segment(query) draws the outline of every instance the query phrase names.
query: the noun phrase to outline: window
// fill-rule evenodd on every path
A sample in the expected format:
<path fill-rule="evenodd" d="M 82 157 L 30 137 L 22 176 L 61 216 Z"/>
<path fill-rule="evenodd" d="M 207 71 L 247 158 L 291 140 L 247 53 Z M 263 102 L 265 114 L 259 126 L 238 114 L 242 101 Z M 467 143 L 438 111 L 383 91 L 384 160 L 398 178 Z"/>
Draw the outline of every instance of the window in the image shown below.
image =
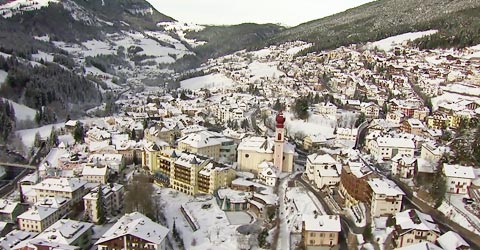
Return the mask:
<path fill-rule="evenodd" d="M 310 240 L 310 244 L 312 245 L 315 244 L 315 240 Z"/>
<path fill-rule="evenodd" d="M 245 158 L 249 158 L 249 154 L 245 154 Z"/>
<path fill-rule="evenodd" d="M 315 233 L 313 232 L 311 232 L 310 235 L 311 237 L 315 237 Z"/>

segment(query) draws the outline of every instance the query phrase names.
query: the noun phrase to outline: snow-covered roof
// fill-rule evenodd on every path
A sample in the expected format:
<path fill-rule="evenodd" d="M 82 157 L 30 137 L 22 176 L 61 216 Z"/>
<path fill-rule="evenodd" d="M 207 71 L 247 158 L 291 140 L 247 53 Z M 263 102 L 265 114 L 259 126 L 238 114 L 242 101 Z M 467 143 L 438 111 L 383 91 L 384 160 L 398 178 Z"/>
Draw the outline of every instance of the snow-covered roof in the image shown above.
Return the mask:
<path fill-rule="evenodd" d="M 331 156 L 328 154 L 324 154 L 320 155 L 315 153 L 315 154 L 308 155 L 307 158 L 309 162 L 316 165 L 319 164 L 319 165 L 322 164 L 335 164 L 337 163 L 335 159 Z"/>
<path fill-rule="evenodd" d="M 376 141 L 377 141 L 379 147 L 405 148 L 409 148 L 413 149 L 415 148 L 415 144 L 412 139 L 398 138 L 378 137 Z"/>
<path fill-rule="evenodd" d="M 405 194 L 393 181 L 386 179 L 375 178 L 368 181 L 367 181 L 369 185 L 372 189 L 375 194 L 383 194 L 389 196 L 405 195 Z"/>
<path fill-rule="evenodd" d="M 475 179 L 475 174 L 473 168 L 470 166 L 464 166 L 456 165 L 444 164 L 443 167 L 443 171 L 447 177 L 463 178 L 468 179 Z"/>
<path fill-rule="evenodd" d="M 46 179 L 32 187 L 36 190 L 48 190 L 52 191 L 69 192 L 73 192 L 83 187 L 86 183 L 86 181 L 76 178 L 48 178 L 50 179 Z"/>
<path fill-rule="evenodd" d="M 218 197 L 223 200 L 225 198 L 226 198 L 230 199 L 230 202 L 235 203 L 239 203 L 246 202 L 247 198 L 253 197 L 251 196 L 253 195 L 249 192 L 242 191 L 230 189 L 231 188 L 219 188 L 217 192 Z"/>
<path fill-rule="evenodd" d="M 78 221 L 66 219 L 61 219 L 49 227 L 36 237 L 36 239 L 42 239 L 49 242 L 53 243 L 57 243 L 69 245 L 76 241 L 82 235 L 93 227 L 92 223 Z"/>
<path fill-rule="evenodd" d="M 33 238 L 37 233 L 35 232 L 30 232 L 18 230 L 14 230 L 5 235 L 4 237 L 0 238 L 0 249 L 11 249 L 21 242 L 22 241 Z"/>
<path fill-rule="evenodd" d="M 82 176 L 106 176 L 108 171 L 108 168 L 105 166 L 98 165 L 100 166 L 85 165 L 83 168 L 82 172 Z"/>
<path fill-rule="evenodd" d="M 130 235 L 155 244 L 161 244 L 167 235 L 170 229 L 164 227 L 161 225 L 154 222 L 143 214 L 137 212 L 133 212 L 135 213 L 126 214 L 115 223 L 94 245 L 98 245 L 104 242 L 121 237 L 126 235 Z"/>
<path fill-rule="evenodd" d="M 236 150 L 253 151 L 260 153 L 273 153 L 274 144 L 274 140 L 273 138 L 265 137 L 251 137 L 247 138 L 244 138 Z M 284 145 L 283 150 L 284 148 L 284 153 L 288 153 L 293 154 L 294 152 L 295 146 L 289 142 L 285 142 Z"/>
<path fill-rule="evenodd" d="M 11 214 L 14 210 L 19 204 L 18 202 L 14 202 L 9 200 L 4 199 L 0 199 L 0 214 Z"/>
<path fill-rule="evenodd" d="M 17 217 L 19 219 L 35 221 L 41 221 L 47 218 L 53 214 L 58 210 L 57 208 L 43 207 L 33 207 L 28 210 L 22 214 Z"/>
<path fill-rule="evenodd" d="M 415 209 L 411 209 L 400 212 L 395 215 L 396 221 L 396 225 L 399 226 L 402 231 L 418 230 L 423 231 L 433 231 L 439 233 L 440 231 L 438 226 L 430 215 L 423 213 Z"/>
<path fill-rule="evenodd" d="M 338 215 L 321 215 L 307 214 L 303 214 L 302 218 L 305 224 L 305 230 L 307 231 L 326 232 L 339 232 L 341 231 L 341 227 L 340 216 Z"/>
<path fill-rule="evenodd" d="M 336 165 L 331 165 L 333 166 L 319 167 L 317 169 L 318 171 L 320 176 L 323 177 L 337 177 L 339 176 L 339 172 Z"/>
<path fill-rule="evenodd" d="M 470 245 L 457 233 L 452 231 L 448 231 L 437 239 L 438 244 L 445 250 L 456 250 L 461 248 L 462 247 L 470 248 Z"/>
<path fill-rule="evenodd" d="M 406 247 L 396 248 L 398 250 L 443 250 L 442 248 L 430 242 L 426 241 L 424 242 L 423 242 L 407 246 Z"/>
<path fill-rule="evenodd" d="M 227 138 L 221 134 L 215 132 L 209 131 L 203 130 L 205 131 L 200 131 L 195 133 L 191 133 L 179 139 L 178 143 L 184 143 L 192 147 L 197 148 L 201 148 L 216 145 L 220 145 L 225 142 L 232 141 L 231 139 Z"/>
<path fill-rule="evenodd" d="M 27 249 L 39 249 L 60 250 L 77 250 L 80 248 L 77 246 L 73 246 L 65 244 L 61 244 L 56 242 L 51 242 L 43 240 L 45 239 L 40 239 L 34 238 L 36 239 L 27 240 L 22 242 L 13 248 L 14 249 L 25 249 L 27 246 Z"/>

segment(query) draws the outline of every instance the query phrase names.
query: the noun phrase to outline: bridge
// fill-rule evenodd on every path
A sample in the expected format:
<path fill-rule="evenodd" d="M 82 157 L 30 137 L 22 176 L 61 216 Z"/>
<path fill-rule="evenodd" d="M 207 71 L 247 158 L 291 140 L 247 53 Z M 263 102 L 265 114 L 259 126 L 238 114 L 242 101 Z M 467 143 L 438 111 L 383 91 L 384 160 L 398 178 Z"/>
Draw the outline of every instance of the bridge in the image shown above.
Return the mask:
<path fill-rule="evenodd" d="M 37 170 L 37 166 L 23 164 L 9 163 L 4 162 L 0 162 L 0 166 L 9 167 L 16 167 L 30 169 Z"/>

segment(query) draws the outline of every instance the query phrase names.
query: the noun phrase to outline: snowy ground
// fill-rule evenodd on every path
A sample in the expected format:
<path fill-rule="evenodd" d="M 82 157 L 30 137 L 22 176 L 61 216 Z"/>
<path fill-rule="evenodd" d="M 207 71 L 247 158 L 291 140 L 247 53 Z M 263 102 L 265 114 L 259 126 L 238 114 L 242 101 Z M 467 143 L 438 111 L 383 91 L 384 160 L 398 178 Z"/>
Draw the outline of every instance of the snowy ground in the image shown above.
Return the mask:
<path fill-rule="evenodd" d="M 237 225 L 231 225 L 224 211 L 221 210 L 213 198 L 205 198 L 197 199 L 172 189 L 157 187 L 160 201 L 164 207 L 164 212 L 169 228 L 172 228 L 174 219 L 177 229 L 182 237 L 186 249 L 224 249 L 226 250 L 237 249 L 236 232 Z M 180 211 L 182 204 L 192 217 L 193 221 L 200 227 L 194 233 Z"/>
<path fill-rule="evenodd" d="M 445 200 L 440 207 L 437 210 L 444 214 L 448 218 L 460 225 L 478 234 L 480 234 L 480 232 L 476 230 L 464 216 L 456 210 L 453 206 L 449 205 Z"/>
<path fill-rule="evenodd" d="M 29 11 L 38 9 L 49 5 L 50 2 L 58 2 L 58 0 L 34 0 L 36 1 L 28 0 L 16 0 L 12 1 L 9 1 L 5 4 L 0 6 L 0 12 L 4 18 L 8 18 L 11 17 L 16 14 L 20 13 L 24 11 Z"/>
<path fill-rule="evenodd" d="M 15 111 L 15 116 L 17 121 L 24 120 L 32 120 L 34 119 L 36 114 L 36 110 L 33 109 L 21 104 L 19 104 L 10 100 L 3 98 L 2 98 L 4 101 L 7 100 L 12 104 Z"/>
<path fill-rule="evenodd" d="M 230 88 L 236 85 L 236 83 L 222 74 L 209 74 L 211 75 L 207 75 L 193 78 L 185 80 L 180 82 L 181 88 L 184 89 L 197 90 L 202 88 L 213 89 L 217 89 Z"/>
<path fill-rule="evenodd" d="M 248 66 L 247 75 L 252 75 L 251 80 L 256 81 L 254 80 L 259 80 L 263 78 L 275 79 L 285 75 L 286 74 L 277 69 L 276 63 L 269 63 L 253 62 Z"/>
<path fill-rule="evenodd" d="M 208 42 L 204 41 L 198 41 L 194 39 L 189 39 L 184 36 L 186 36 L 186 32 L 197 32 L 202 30 L 206 27 L 203 26 L 191 23 L 177 22 L 163 22 L 156 25 L 160 26 L 164 26 L 165 30 L 172 31 L 176 32 L 180 39 L 186 42 L 191 46 L 194 47 L 206 44 Z"/>
<path fill-rule="evenodd" d="M 231 225 L 240 225 L 252 223 L 254 219 L 251 215 L 246 212 L 240 211 L 242 212 L 225 212 L 226 215 L 228 220 Z"/>
<path fill-rule="evenodd" d="M 42 60 L 46 62 L 53 62 L 53 58 L 55 58 L 51 55 L 42 51 L 38 51 L 36 54 L 32 54 L 32 58 L 33 60 L 38 62 Z"/>
<path fill-rule="evenodd" d="M 377 242 L 378 242 L 380 249 L 383 250 L 384 248 L 384 244 L 389 234 L 393 232 L 394 228 L 392 227 L 387 227 L 387 221 L 388 217 L 380 217 L 374 219 L 374 225 L 375 227 L 373 231 L 372 229 L 373 239 Z"/>
<path fill-rule="evenodd" d="M 368 49 L 369 48 L 374 48 L 376 47 L 381 50 L 388 51 L 392 50 L 395 46 L 400 45 L 401 45 L 406 42 L 420 38 L 424 36 L 426 36 L 434 34 L 438 32 L 437 30 L 427 30 L 429 31 L 416 32 L 412 32 L 394 36 L 381 40 L 371 43 L 367 44 Z"/>
<path fill-rule="evenodd" d="M 286 122 L 285 122 L 289 135 L 294 135 L 299 132 L 304 134 L 305 136 L 310 135 L 314 135 L 321 134 L 328 138 L 333 137 L 334 128 L 336 122 L 325 117 L 321 115 L 317 115 L 311 114 L 307 121 L 302 120 L 294 118 L 293 114 L 286 112 L 284 114 L 286 118 Z"/>

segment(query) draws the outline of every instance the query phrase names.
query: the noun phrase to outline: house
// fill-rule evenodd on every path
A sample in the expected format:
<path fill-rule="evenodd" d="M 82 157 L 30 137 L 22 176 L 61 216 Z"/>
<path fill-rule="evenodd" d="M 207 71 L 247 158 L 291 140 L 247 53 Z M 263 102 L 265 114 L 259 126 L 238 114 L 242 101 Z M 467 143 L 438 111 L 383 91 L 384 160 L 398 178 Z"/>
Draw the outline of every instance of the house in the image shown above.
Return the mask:
<path fill-rule="evenodd" d="M 18 219 L 17 223 L 20 229 L 25 231 L 36 232 L 41 232 L 43 231 L 57 221 L 65 216 L 71 211 L 69 208 L 70 204 L 69 200 L 64 198 L 58 197 L 50 197 L 48 198 L 44 198 L 28 210 L 17 217 Z"/>
<path fill-rule="evenodd" d="M 320 178 L 320 169 L 326 170 L 334 168 L 336 169 L 335 165 L 337 164 L 337 161 L 332 157 L 328 154 L 324 154 L 322 155 L 314 153 L 316 154 L 307 155 L 306 170 L 307 178 L 312 182 L 317 182 L 320 184 L 324 182 L 324 181 L 317 180 Z M 338 177 L 338 173 L 337 176 L 332 176 L 335 180 Z M 329 176 L 324 176 L 328 179 L 330 179 Z M 328 180 L 325 181 L 328 183 Z M 327 171 L 323 171 L 324 173 Z M 331 175 L 331 173 L 327 174 Z"/>
<path fill-rule="evenodd" d="M 328 103 L 324 103 L 316 104 L 315 106 L 315 110 L 318 114 L 329 115 L 336 115 L 337 111 L 337 106 L 329 102 Z"/>
<path fill-rule="evenodd" d="M 446 151 L 446 148 L 436 146 L 434 143 L 428 142 L 427 143 L 423 143 L 421 149 L 421 153 L 420 157 L 425 160 L 433 163 L 437 163 L 441 158 Z"/>
<path fill-rule="evenodd" d="M 413 140 L 404 138 L 377 137 L 376 139 L 370 140 L 368 144 L 368 148 L 371 154 L 378 159 L 387 160 L 392 158 L 396 155 L 399 154 L 409 157 L 407 156 L 414 157 L 415 144 Z"/>
<path fill-rule="evenodd" d="M 6 199 L 0 199 L 0 221 L 5 222 L 11 223 L 15 223 L 17 220 L 17 216 L 24 212 L 27 208 L 18 202 L 11 201 Z"/>
<path fill-rule="evenodd" d="M 378 217 L 382 216 L 395 214 L 401 210 L 403 197 L 405 194 L 393 181 L 386 179 L 375 178 L 366 182 L 369 184 L 371 197 L 370 202 L 371 217 Z"/>
<path fill-rule="evenodd" d="M 369 118 L 374 119 L 379 117 L 380 108 L 377 104 L 373 103 L 369 102 L 371 103 L 361 103 L 360 105 L 360 109 L 362 113 L 364 113 L 366 118 Z"/>
<path fill-rule="evenodd" d="M 81 201 L 86 192 L 85 185 L 87 182 L 78 178 L 50 178 L 46 179 L 32 187 L 35 191 L 37 195 L 37 200 L 47 197 L 61 197 L 65 198 L 70 199 L 71 203 L 75 204 Z"/>
<path fill-rule="evenodd" d="M 116 184 L 101 185 L 91 190 L 92 191 L 83 197 L 85 214 L 91 222 L 97 223 L 100 219 L 97 213 L 97 208 L 99 200 L 99 194 L 98 196 L 99 189 L 101 189 L 102 195 L 102 201 L 104 212 L 105 217 L 110 217 L 116 215 L 121 212 L 123 206 L 124 192 L 124 186 L 120 184 L 114 183 Z"/>
<path fill-rule="evenodd" d="M 328 143 L 328 141 L 334 138 L 328 138 L 324 135 L 322 133 L 318 133 L 320 134 L 309 135 L 304 138 L 303 139 L 303 145 L 304 149 L 311 152 L 312 151 L 318 150 L 322 146 Z"/>
<path fill-rule="evenodd" d="M 447 192 L 451 193 L 462 194 L 467 194 L 472 182 L 475 178 L 475 174 L 473 168 L 470 166 L 451 165 L 445 163 L 442 170 L 446 177 L 447 187 Z"/>
<path fill-rule="evenodd" d="M 102 236 L 95 244 L 98 248 L 98 250 L 110 249 L 111 250 L 118 250 L 127 249 L 127 246 L 133 246 L 137 249 L 165 250 L 166 240 L 167 234 L 169 233 L 169 229 L 161 225 L 154 222 L 143 214 L 136 212 L 132 213 L 126 214 L 121 218 L 106 232 Z"/>
<path fill-rule="evenodd" d="M 395 225 L 392 239 L 395 247 L 403 247 L 420 243 L 420 242 L 427 241 L 433 243 L 436 241 L 440 234 L 440 230 L 438 226 L 434 221 L 430 215 L 421 212 L 415 209 L 410 209 L 395 214 Z"/>
<path fill-rule="evenodd" d="M 86 164 L 83 168 L 82 173 L 82 179 L 90 183 L 93 183 L 106 184 L 108 179 L 109 173 L 108 167 L 104 165 L 97 164 L 97 165 Z"/>
<path fill-rule="evenodd" d="M 37 247 L 37 249 L 51 249 L 48 247 L 57 244 L 59 249 L 64 249 L 64 246 L 73 247 L 78 247 L 74 249 L 85 250 L 89 250 L 92 243 L 91 241 L 91 237 L 93 233 L 93 224 L 90 223 L 66 219 L 63 219 L 56 222 L 33 239 L 24 241 L 17 245 L 14 249 L 25 250 L 30 250 L 32 245 Z"/>
<path fill-rule="evenodd" d="M 418 171 L 418 166 L 417 159 L 413 157 L 406 157 L 402 155 L 398 154 L 392 158 L 392 175 L 397 176 L 401 178 L 409 179 L 414 177 Z"/>
<path fill-rule="evenodd" d="M 225 162 L 234 162 L 236 154 L 236 145 L 232 139 L 226 137 L 221 134 L 215 132 L 209 131 L 200 131 L 196 133 L 190 133 L 183 137 L 178 140 L 178 148 L 179 150 L 209 157 L 216 161 Z"/>
<path fill-rule="evenodd" d="M 265 185 L 270 186 L 275 186 L 279 177 L 277 169 L 274 167 L 272 162 L 264 162 L 260 164 L 259 169 L 262 169 L 259 173 L 259 178 Z"/>
<path fill-rule="evenodd" d="M 12 249 L 17 246 L 17 245 L 23 241 L 34 238 L 37 234 L 36 232 L 31 232 L 19 230 L 13 230 L 3 237 L 0 238 L 0 249 Z"/>
<path fill-rule="evenodd" d="M 339 215 L 323 215 L 307 214 L 303 214 L 302 219 L 303 219 L 302 230 L 303 242 L 307 250 L 308 249 L 322 249 L 322 247 L 328 247 L 328 249 L 339 249 L 335 247 L 337 247 L 339 240 L 339 234 L 341 231 L 341 224 Z"/>
<path fill-rule="evenodd" d="M 395 248 L 395 250 L 444 250 L 444 249 L 430 242 L 426 241 L 419 243 L 416 244 L 403 247 Z"/>
<path fill-rule="evenodd" d="M 437 242 L 444 250 L 467 250 L 471 249 L 469 244 L 457 233 L 452 231 L 449 231 L 438 237 Z"/>
<path fill-rule="evenodd" d="M 349 162 L 343 165 L 341 171 L 339 192 L 345 197 L 345 206 L 350 207 L 356 205 L 360 202 L 368 202 L 370 198 L 368 180 L 373 177 L 374 173 L 366 166 L 359 162 Z"/>
<path fill-rule="evenodd" d="M 336 139 L 339 140 L 345 140 L 355 142 L 357 138 L 358 130 L 358 128 L 337 128 L 336 131 Z"/>
<path fill-rule="evenodd" d="M 417 135 L 422 135 L 423 133 L 426 129 L 422 122 L 420 120 L 412 118 L 402 122 L 401 128 L 403 132 L 412 134 Z"/>

